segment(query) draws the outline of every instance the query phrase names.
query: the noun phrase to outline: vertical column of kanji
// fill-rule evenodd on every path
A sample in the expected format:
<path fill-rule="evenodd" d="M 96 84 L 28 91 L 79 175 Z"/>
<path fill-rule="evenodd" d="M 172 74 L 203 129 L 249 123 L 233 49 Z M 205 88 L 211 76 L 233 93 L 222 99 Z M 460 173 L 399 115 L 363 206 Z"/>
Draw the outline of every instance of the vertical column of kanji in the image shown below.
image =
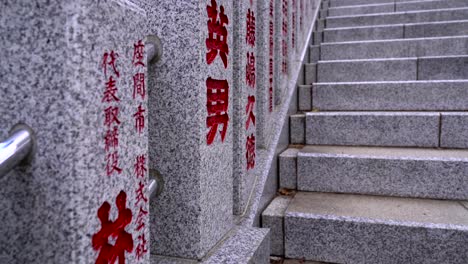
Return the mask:
<path fill-rule="evenodd" d="M 85 98 L 78 99 L 83 103 L 82 108 L 77 110 L 83 120 L 77 126 L 76 140 L 81 143 L 77 153 L 76 196 L 78 206 L 74 223 L 81 241 L 76 245 L 84 245 L 84 250 L 78 246 L 77 263 L 149 263 L 149 251 L 148 196 L 147 189 L 148 183 L 146 158 L 148 150 L 146 78 L 146 58 L 144 47 L 146 13 L 133 4 L 115 1 L 101 1 L 99 4 L 90 0 L 79 0 L 82 9 L 77 18 L 79 26 L 80 45 L 72 45 L 76 53 L 72 57 L 75 63 L 80 62 L 80 76 L 85 76 L 75 82 L 77 89 L 91 91 Z M 94 86 L 93 77 L 98 81 Z"/>
<path fill-rule="evenodd" d="M 274 103 L 275 77 L 274 73 L 275 61 L 274 17 L 275 9 L 275 0 L 265 0 L 263 1 L 257 1 L 258 18 L 257 21 L 257 52 L 258 56 L 257 61 L 257 99 L 258 103 L 257 108 L 257 144 L 259 148 L 267 148 L 271 138 L 271 128 L 273 115 L 275 106 Z"/>
<path fill-rule="evenodd" d="M 234 184 L 233 188 L 234 206 L 233 208 L 234 214 L 241 214 L 246 206 L 250 191 L 253 186 L 256 155 L 256 108 L 257 103 L 256 96 L 257 79 L 256 66 L 257 55 L 256 48 L 256 31 L 257 15 L 256 0 L 241 0 L 235 2 L 235 20 L 239 22 L 235 24 L 234 45 L 235 57 L 234 68 L 234 80 L 235 86 L 234 95 L 234 176 Z"/>
<path fill-rule="evenodd" d="M 139 149 L 133 152 L 133 157 L 132 176 L 137 180 L 137 185 L 134 189 L 136 197 L 134 201 L 134 221 L 133 230 L 135 235 L 134 239 L 136 260 L 142 263 L 147 263 L 146 255 L 149 255 L 149 211 L 148 176 L 147 162 L 148 158 L 146 149 Z M 133 55 L 131 63 L 133 69 L 131 81 L 132 85 L 132 102 L 134 125 L 133 138 L 136 142 L 147 141 L 147 111 L 146 102 L 147 98 L 146 83 L 146 67 L 145 46 L 142 39 L 137 39 L 133 44 Z"/>
<path fill-rule="evenodd" d="M 275 104 L 279 106 L 282 102 L 283 94 L 287 87 L 288 83 L 289 61 L 289 35 L 288 4 L 289 0 L 276 0 L 276 29 L 277 35 L 276 41 L 277 45 L 276 50 L 277 58 L 279 58 L 278 64 L 279 64 L 278 70 L 276 75 L 278 80 L 275 92 Z"/>
<path fill-rule="evenodd" d="M 232 210 L 233 206 L 233 177 L 232 173 L 233 159 L 233 133 L 234 125 L 233 96 L 236 92 L 237 87 L 233 81 L 233 24 L 237 23 L 233 15 L 233 5 L 231 0 L 207 0 L 202 13 L 203 27 L 202 31 L 203 49 L 203 63 L 206 68 L 201 68 L 204 80 L 203 107 L 206 119 L 203 128 L 204 133 L 203 140 L 200 171 L 202 175 L 200 184 L 202 192 L 201 208 L 202 212 L 201 219 L 202 226 L 200 232 L 202 240 L 200 253 L 204 254 L 221 239 L 232 226 L 233 214 Z"/>

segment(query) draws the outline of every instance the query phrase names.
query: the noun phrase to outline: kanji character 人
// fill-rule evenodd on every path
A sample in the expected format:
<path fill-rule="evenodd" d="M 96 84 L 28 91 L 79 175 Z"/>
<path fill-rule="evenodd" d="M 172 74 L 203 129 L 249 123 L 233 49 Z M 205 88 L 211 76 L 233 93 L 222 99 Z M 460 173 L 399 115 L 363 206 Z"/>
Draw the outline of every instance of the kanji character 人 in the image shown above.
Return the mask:
<path fill-rule="evenodd" d="M 135 128 L 139 134 L 140 133 L 143 132 L 145 125 L 145 119 L 144 114 L 145 110 L 142 106 L 141 103 L 137 109 L 137 112 L 133 115 L 135 118 Z"/>
<path fill-rule="evenodd" d="M 142 258 L 147 252 L 147 242 L 145 238 L 144 234 L 142 234 L 138 236 L 138 238 L 139 242 L 136 248 L 136 252 L 135 253 L 138 260 Z"/>
<path fill-rule="evenodd" d="M 139 182 L 139 186 L 136 192 L 137 195 L 135 205 L 136 207 L 142 200 L 145 204 L 148 200 L 148 199 L 144 194 L 145 190 L 145 185 L 141 182 Z"/>
<path fill-rule="evenodd" d="M 144 155 L 140 155 L 136 157 L 136 161 L 134 165 L 134 169 L 136 177 L 139 178 L 144 178 L 147 170 L 146 165 L 146 156 Z"/>
<path fill-rule="evenodd" d="M 207 4 L 207 13 L 209 19 L 207 23 L 208 29 L 208 37 L 205 42 L 208 52 L 206 56 L 207 63 L 210 64 L 214 61 L 217 55 L 219 54 L 223 62 L 225 68 L 227 68 L 228 63 L 227 58 L 228 53 L 229 55 L 229 48 L 227 43 L 227 39 L 228 33 L 226 27 L 228 23 L 228 17 L 224 13 L 224 8 L 221 4 L 220 8 L 219 19 L 218 18 L 218 13 L 216 0 L 211 0 L 211 6 Z"/>
<path fill-rule="evenodd" d="M 253 169 L 255 166 L 255 159 L 256 155 L 255 150 L 255 137 L 252 132 L 252 134 L 251 135 L 247 137 L 246 144 L 246 156 L 247 170 Z"/>
<path fill-rule="evenodd" d="M 255 88 L 256 79 L 255 68 L 255 56 L 253 52 L 247 52 L 246 72 L 246 81 L 248 85 L 252 88 Z"/>
<path fill-rule="evenodd" d="M 132 213 L 130 209 L 126 208 L 126 199 L 127 197 L 125 192 L 121 191 L 116 198 L 116 204 L 118 212 L 118 217 L 113 221 L 109 220 L 111 206 L 108 202 L 104 202 L 98 210 L 97 215 L 101 223 L 101 229 L 92 236 L 92 245 L 95 250 L 100 250 L 95 264 L 102 264 L 115 263 L 118 257 L 119 264 L 125 264 L 125 252 L 131 253 L 133 250 L 133 236 L 125 231 L 126 226 L 131 223 L 132 217 Z M 109 237 L 115 240 L 114 246 L 109 241 Z"/>
<path fill-rule="evenodd" d="M 246 108 L 247 119 L 246 124 L 246 129 L 249 129 L 250 124 L 251 120 L 252 122 L 255 127 L 255 116 L 253 112 L 255 103 L 255 96 L 249 96 Z"/>
<path fill-rule="evenodd" d="M 143 73 L 136 73 L 133 77 L 133 88 L 134 86 L 133 93 L 133 99 L 135 99 L 137 95 L 140 95 L 144 100 L 146 92 L 145 85 L 145 74 Z"/>
<path fill-rule="evenodd" d="M 246 26 L 246 43 L 253 47 L 255 46 L 255 39 L 256 41 L 255 32 L 256 28 L 255 23 L 255 16 L 253 11 L 249 8 L 247 13 Z"/>
<path fill-rule="evenodd" d="M 144 55 L 144 47 L 145 47 L 141 39 L 138 42 L 134 44 L 134 52 L 132 61 L 135 66 L 141 65 L 139 66 L 145 66 L 144 61 L 143 63 Z"/>
<path fill-rule="evenodd" d="M 120 101 L 116 94 L 117 93 L 116 80 L 115 81 L 111 75 L 106 83 L 106 89 L 104 93 L 104 98 L 103 96 L 102 102 L 111 102 L 116 101 L 116 102 Z"/>
<path fill-rule="evenodd" d="M 116 126 L 114 126 L 112 130 L 110 129 L 109 128 L 106 132 L 105 139 L 105 150 L 107 151 L 111 148 L 117 148 L 118 146 L 119 141 L 118 138 L 118 127 Z"/>
<path fill-rule="evenodd" d="M 229 119 L 228 113 L 229 93 L 229 85 L 227 80 L 219 80 L 213 79 L 210 77 L 206 80 L 207 94 L 207 108 L 208 116 L 206 120 L 207 127 L 210 129 L 207 135 L 207 143 L 208 145 L 212 144 L 218 131 L 218 126 L 223 125 L 222 131 L 220 132 L 221 136 L 221 141 L 224 142 L 225 137 L 227 130 Z"/>
<path fill-rule="evenodd" d="M 108 127 L 109 127 L 114 123 L 116 123 L 118 125 L 121 123 L 119 119 L 118 118 L 119 112 L 119 108 L 117 107 L 109 106 L 111 107 L 107 107 L 104 111 L 105 111 L 105 118 L 104 125 Z"/>
<path fill-rule="evenodd" d="M 117 172 L 119 174 L 123 171 L 121 170 L 123 169 L 119 168 L 118 163 L 119 159 L 118 152 L 111 152 L 113 153 L 108 153 L 106 157 L 106 168 L 107 176 L 111 176 L 114 172 Z"/>
<path fill-rule="evenodd" d="M 112 68 L 114 72 L 117 77 L 120 77 L 120 74 L 116 67 L 115 62 L 116 64 L 116 59 L 117 59 L 119 55 L 115 52 L 112 50 L 110 53 L 106 52 L 104 53 L 103 57 L 103 61 L 101 66 L 104 68 L 104 74 L 107 78 L 107 67 L 108 65 L 112 66 Z"/>

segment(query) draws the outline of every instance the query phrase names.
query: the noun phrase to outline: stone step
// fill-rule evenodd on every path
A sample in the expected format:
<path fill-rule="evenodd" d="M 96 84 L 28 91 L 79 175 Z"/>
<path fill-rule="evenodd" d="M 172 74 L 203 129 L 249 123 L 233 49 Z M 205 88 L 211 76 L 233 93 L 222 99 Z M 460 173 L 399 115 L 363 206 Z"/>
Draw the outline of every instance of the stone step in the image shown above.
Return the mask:
<path fill-rule="evenodd" d="M 422 113 L 424 112 L 307 112 L 305 118 L 305 141 L 307 145 L 341 145 L 364 146 L 388 146 L 411 147 L 438 147 L 439 143 L 440 113 L 432 112 Z"/>
<path fill-rule="evenodd" d="M 452 36 L 457 36 L 468 35 L 468 20 L 457 20 L 453 21 L 432 22 L 405 24 L 373 26 L 353 27 L 326 29 L 322 32 L 323 42 L 328 43 L 333 42 L 359 41 L 372 40 L 396 39 L 415 38 L 437 37 Z M 322 42 L 321 40 L 316 42 Z"/>
<path fill-rule="evenodd" d="M 396 1 L 392 0 L 330 0 L 329 3 L 329 8 L 345 6 L 365 5 L 380 4 L 384 4 L 393 3 Z"/>
<path fill-rule="evenodd" d="M 387 13 L 409 11 L 442 9 L 453 8 L 468 7 L 468 0 L 436 0 L 430 1 L 424 0 L 426 1 L 399 2 L 383 3 L 379 4 L 361 5 L 333 7 L 328 9 L 328 16 L 342 16 L 359 15 L 366 14 Z"/>
<path fill-rule="evenodd" d="M 468 150 L 447 150 L 439 149 L 360 147 L 326 146 L 306 146 L 297 152 L 297 189 L 301 191 L 332 192 L 423 198 L 463 200 L 468 200 Z M 284 175 L 280 175 L 280 179 L 289 183 L 293 179 L 285 179 L 294 173 L 289 165 L 289 171 L 283 168 Z"/>
<path fill-rule="evenodd" d="M 445 37 L 423 38 L 407 39 L 385 40 L 374 40 L 350 42 L 328 43 L 320 45 L 320 60 L 346 60 L 361 59 L 384 58 L 397 58 L 416 57 L 437 56 L 468 55 L 468 34 L 467 36 Z"/>
<path fill-rule="evenodd" d="M 411 81 L 389 82 L 370 82 L 348 83 L 315 83 L 311 86 L 303 86 L 303 90 L 308 90 L 308 92 L 303 91 L 304 96 L 300 97 L 300 101 L 302 106 L 302 111 L 309 111 L 313 109 L 317 109 L 321 111 L 468 111 L 468 80 L 455 80 L 453 81 Z"/>
<path fill-rule="evenodd" d="M 453 8 L 449 9 L 428 10 L 420 11 L 398 12 L 392 13 L 378 14 L 360 15 L 350 16 L 328 17 L 325 22 L 326 28 L 335 28 L 348 27 L 378 25 L 404 24 L 409 23 L 415 23 L 430 22 L 443 21 L 464 20 L 468 19 L 468 8 Z"/>
<path fill-rule="evenodd" d="M 468 79 L 468 56 L 447 56 L 443 57 L 400 58 L 378 59 L 352 60 L 319 61 L 317 65 L 317 82 L 355 82 L 378 81 L 404 81 L 427 80 L 455 80 Z M 309 82 L 315 79 L 310 75 L 314 73 L 306 69 L 305 74 L 306 85 L 313 84 Z"/>
<path fill-rule="evenodd" d="M 323 193 L 310 193 L 298 192 L 287 207 L 284 217 L 284 234 L 285 256 L 289 258 L 351 264 L 374 263 L 413 263 L 436 264 L 444 263 L 457 264 L 465 264 L 468 257 L 466 246 L 468 242 L 468 206 L 466 202 L 423 199 Z"/>

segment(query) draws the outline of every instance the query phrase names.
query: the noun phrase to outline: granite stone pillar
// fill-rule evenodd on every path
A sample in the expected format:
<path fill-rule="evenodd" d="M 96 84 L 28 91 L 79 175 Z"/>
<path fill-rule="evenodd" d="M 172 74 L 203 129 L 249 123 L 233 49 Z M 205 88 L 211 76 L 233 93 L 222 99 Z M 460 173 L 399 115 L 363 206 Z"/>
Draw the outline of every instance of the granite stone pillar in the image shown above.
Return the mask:
<path fill-rule="evenodd" d="M 15 169 L 0 180 L 0 217 L 2 224 L 0 240 L 0 263 L 95 263 L 98 259 L 107 262 L 114 256 L 131 263 L 149 263 L 149 233 L 147 157 L 147 112 L 145 34 L 146 13 L 128 1 L 108 0 L 95 1 L 89 0 L 63 1 L 54 0 L 22 1 L 5 0 L 0 3 L 0 106 L 0 138 L 6 138 L 11 127 L 18 123 L 26 123 L 36 132 L 37 152 L 32 163 Z"/>
<path fill-rule="evenodd" d="M 235 113 L 233 109 L 233 97 L 238 90 L 233 81 L 233 25 L 236 21 L 233 15 L 232 1 L 222 0 L 189 0 L 183 1 L 162 0 L 158 1 L 145 1 L 144 6 L 148 14 L 148 30 L 159 37 L 163 46 L 162 60 L 149 68 L 150 76 L 150 105 L 149 118 L 150 168 L 159 171 L 164 181 L 164 189 L 160 197 L 151 203 L 151 250 L 153 254 L 193 259 L 201 259 L 233 226 L 233 180 L 232 176 L 233 156 L 233 137 Z"/>

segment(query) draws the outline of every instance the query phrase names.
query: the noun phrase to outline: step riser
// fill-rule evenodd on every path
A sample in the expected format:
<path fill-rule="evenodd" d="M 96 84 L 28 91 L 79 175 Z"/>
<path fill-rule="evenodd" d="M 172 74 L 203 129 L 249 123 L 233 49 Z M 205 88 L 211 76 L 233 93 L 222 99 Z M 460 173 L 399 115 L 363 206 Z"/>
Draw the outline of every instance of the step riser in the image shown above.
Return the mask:
<path fill-rule="evenodd" d="M 337 263 L 359 264 L 366 263 L 413 263 L 438 264 L 443 263 L 464 264 L 468 258 L 468 252 L 465 247 L 468 242 L 468 232 L 432 228 L 428 229 L 417 227 L 398 226 L 394 225 L 355 221 L 345 221 L 341 219 L 319 219 L 295 217 L 286 215 L 285 223 L 285 255 L 289 258 L 299 258 Z"/>
<path fill-rule="evenodd" d="M 345 114 L 327 113 L 328 114 L 312 113 L 306 113 L 306 144 L 311 145 L 334 145 L 389 146 L 424 147 L 439 147 L 439 127 L 440 115 L 436 113 L 415 114 L 409 113 L 364 113 Z"/>
<path fill-rule="evenodd" d="M 323 32 L 324 40 L 325 43 L 330 42 L 360 41 L 371 40 L 397 39 L 414 38 L 436 37 L 468 35 L 468 21 L 462 21 L 464 22 L 442 23 L 412 24 L 401 25 L 359 28 L 339 29 L 328 29 Z"/>
<path fill-rule="evenodd" d="M 305 191 L 331 192 L 365 194 L 422 198 L 468 200 L 468 161 L 436 160 L 426 160 L 406 158 L 384 158 L 377 156 L 371 157 L 371 153 L 366 157 L 332 154 L 300 153 L 297 158 L 297 182 L 298 190 Z"/>
<path fill-rule="evenodd" d="M 329 84 L 315 84 L 312 88 L 312 96 L 308 97 L 309 104 L 303 102 L 302 105 L 307 106 L 311 104 L 313 99 L 313 106 L 309 109 L 301 109 L 304 110 L 310 110 L 314 108 L 324 111 L 381 111 L 385 110 L 402 111 L 468 111 L 468 82 L 427 82 L 425 83 L 391 83 Z M 304 96 L 301 101 L 308 99 Z"/>
<path fill-rule="evenodd" d="M 410 11 L 427 10 L 468 7 L 468 2 L 465 0 L 445 0 L 441 1 L 425 1 L 411 2 L 395 3 L 372 5 L 364 6 L 348 7 L 328 8 L 328 16 L 345 16 L 367 14 L 385 13 Z"/>
<path fill-rule="evenodd" d="M 346 6 L 363 5 L 382 4 L 394 3 L 394 0 L 351 0 L 353 1 L 347 0 L 331 0 L 330 3 L 330 8 L 337 7 Z"/>
<path fill-rule="evenodd" d="M 442 113 L 441 122 L 441 147 L 450 148 L 459 148 L 468 149 L 468 113 Z"/>
<path fill-rule="evenodd" d="M 437 56 L 464 55 L 468 55 L 468 37 L 457 37 L 455 38 L 421 39 L 415 40 L 382 41 L 372 42 L 333 44 L 324 44 L 320 46 L 321 55 L 321 60 L 344 60 L 361 59 L 384 58 L 399 58 L 414 57 Z"/>
<path fill-rule="evenodd" d="M 318 82 L 354 82 L 377 81 L 405 81 L 428 80 L 457 80 L 468 79 L 468 57 L 425 57 L 427 58 L 390 60 L 348 61 L 322 61 L 317 64 L 317 70 Z M 306 71 L 306 81 L 314 78 L 308 76 L 309 72 Z"/>
<path fill-rule="evenodd" d="M 359 16 L 342 17 L 328 18 L 326 21 L 326 28 L 350 27 L 359 26 L 384 25 L 411 23 L 433 22 L 438 21 L 461 20 L 467 19 L 468 15 L 468 9 L 454 9 L 452 10 L 444 10 L 436 11 L 403 13 L 371 15 L 367 16 Z"/>

